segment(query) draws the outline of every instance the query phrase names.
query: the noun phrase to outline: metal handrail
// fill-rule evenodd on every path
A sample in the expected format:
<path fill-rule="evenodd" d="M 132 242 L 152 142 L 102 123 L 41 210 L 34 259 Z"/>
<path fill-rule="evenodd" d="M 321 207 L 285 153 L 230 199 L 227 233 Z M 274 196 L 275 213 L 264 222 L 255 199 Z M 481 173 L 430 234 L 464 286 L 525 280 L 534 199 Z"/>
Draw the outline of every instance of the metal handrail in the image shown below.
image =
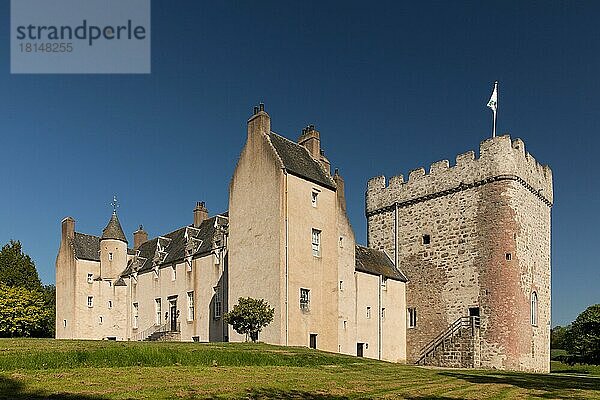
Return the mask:
<path fill-rule="evenodd" d="M 138 333 L 132 337 L 131 341 L 142 341 L 149 337 L 153 334 L 157 332 L 165 332 L 169 331 L 170 323 L 165 323 L 167 324 L 159 325 L 153 325 L 143 331 Z"/>
<path fill-rule="evenodd" d="M 464 327 L 471 327 L 474 333 L 475 328 L 480 328 L 480 316 L 468 316 L 466 317 L 460 317 L 455 321 L 444 331 L 437 336 L 426 346 L 421 350 L 419 360 L 417 361 L 417 365 L 442 343 L 449 337 L 453 337 L 456 332 L 460 329 Z"/>

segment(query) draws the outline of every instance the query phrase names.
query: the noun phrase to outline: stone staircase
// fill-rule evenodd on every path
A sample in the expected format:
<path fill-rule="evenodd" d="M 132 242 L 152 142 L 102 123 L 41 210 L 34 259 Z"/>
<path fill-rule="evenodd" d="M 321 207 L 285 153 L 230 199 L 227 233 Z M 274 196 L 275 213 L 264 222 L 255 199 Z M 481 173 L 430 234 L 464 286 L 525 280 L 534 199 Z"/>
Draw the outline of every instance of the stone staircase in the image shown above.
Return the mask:
<path fill-rule="evenodd" d="M 476 316 L 459 318 L 421 350 L 420 356 L 416 364 L 434 366 L 453 368 L 477 368 L 481 366 L 480 353 L 480 317 Z"/>
<path fill-rule="evenodd" d="M 181 323 L 177 322 L 176 330 L 171 330 L 171 324 L 169 323 L 159 326 L 152 326 L 145 330 L 135 335 L 131 340 L 138 341 L 181 341 L 180 326 Z"/>

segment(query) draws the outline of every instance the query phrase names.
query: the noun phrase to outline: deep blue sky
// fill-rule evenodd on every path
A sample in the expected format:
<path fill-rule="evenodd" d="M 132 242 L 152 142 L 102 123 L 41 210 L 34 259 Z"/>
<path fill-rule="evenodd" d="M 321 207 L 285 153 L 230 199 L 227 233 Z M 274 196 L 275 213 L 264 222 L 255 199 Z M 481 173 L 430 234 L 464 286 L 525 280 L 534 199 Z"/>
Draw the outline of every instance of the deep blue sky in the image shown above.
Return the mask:
<path fill-rule="evenodd" d="M 597 228 L 600 224 L 598 183 L 600 63 L 598 24 L 600 2 L 449 2 L 445 3 L 401 2 L 302 2 L 286 5 L 278 1 L 244 2 L 152 1 L 152 73 L 148 75 L 10 75 L 9 70 L 9 1 L 0 3 L 0 147 L 0 243 L 17 238 L 34 259 L 44 283 L 54 282 L 54 263 L 59 243 L 61 218 L 71 214 L 77 221 L 76 230 L 99 235 L 110 217 L 112 195 L 116 192 L 120 201 L 119 217 L 128 236 L 142 222 L 152 237 L 191 222 L 194 201 L 205 200 L 211 213 L 227 210 L 228 184 L 245 138 L 246 121 L 254 104 L 263 100 L 272 119 L 272 130 L 295 139 L 306 124 L 314 123 L 321 132 L 325 153 L 345 178 L 349 213 L 359 241 L 365 243 L 364 191 L 368 178 L 381 174 L 392 176 L 478 147 L 479 142 L 489 136 L 491 113 L 486 107 L 494 79 L 500 80 L 499 132 L 523 138 L 528 151 L 554 170 L 555 199 L 552 235 L 553 325 L 571 322 L 587 305 L 600 302 Z"/>

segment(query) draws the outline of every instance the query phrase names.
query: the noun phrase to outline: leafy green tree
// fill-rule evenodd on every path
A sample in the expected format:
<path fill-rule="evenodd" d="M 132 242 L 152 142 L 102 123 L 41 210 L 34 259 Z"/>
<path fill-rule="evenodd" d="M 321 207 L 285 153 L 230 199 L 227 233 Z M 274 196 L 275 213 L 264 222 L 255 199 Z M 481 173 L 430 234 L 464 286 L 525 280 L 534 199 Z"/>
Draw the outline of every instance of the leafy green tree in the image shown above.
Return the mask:
<path fill-rule="evenodd" d="M 566 336 L 566 348 L 570 354 L 574 356 L 576 361 L 582 363 L 600 365 L 600 303 L 589 307 L 578 316 L 569 329 Z"/>
<path fill-rule="evenodd" d="M 570 326 L 565 327 L 561 326 L 557 326 L 551 329 L 551 343 L 550 345 L 551 349 L 566 349 L 566 337 Z"/>
<path fill-rule="evenodd" d="M 5 337 L 17 337 L 30 336 L 38 334 L 46 329 L 54 318 L 52 310 L 47 307 L 43 292 L 36 290 L 31 290 L 24 287 L 12 287 L 0 284 L 0 336 Z"/>
<path fill-rule="evenodd" d="M 34 263 L 29 256 L 24 253 L 20 242 L 11 240 L 8 244 L 4 245 L 0 251 L 0 282 L 6 286 L 15 287 L 23 287 L 32 290 L 41 289 L 42 285 L 40 280 Z"/>
<path fill-rule="evenodd" d="M 274 315 L 274 308 L 270 307 L 268 303 L 263 299 L 255 299 L 248 297 L 238 299 L 238 304 L 235 305 L 232 310 L 224 315 L 224 319 L 226 323 L 230 324 L 237 333 L 245 335 L 247 342 L 249 337 L 255 342 L 258 337 L 258 333 L 265 327 L 273 321 Z"/>

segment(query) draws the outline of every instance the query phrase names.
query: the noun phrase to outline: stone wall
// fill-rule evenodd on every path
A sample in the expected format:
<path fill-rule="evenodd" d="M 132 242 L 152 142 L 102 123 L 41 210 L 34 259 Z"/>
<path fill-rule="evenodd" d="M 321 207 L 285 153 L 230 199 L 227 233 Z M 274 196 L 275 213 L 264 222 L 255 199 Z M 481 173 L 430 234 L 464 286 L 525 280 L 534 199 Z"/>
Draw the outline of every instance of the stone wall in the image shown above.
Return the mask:
<path fill-rule="evenodd" d="M 406 183 L 401 176 L 391 178 L 387 187 L 383 176 L 369 180 L 366 200 L 367 212 L 368 246 L 392 253 L 409 280 L 407 287 L 407 308 L 417 308 L 417 326 L 407 330 L 407 358 L 415 362 L 422 348 L 460 317 L 469 315 L 469 308 L 478 308 L 481 315 L 481 363 L 482 367 L 546 372 L 549 368 L 550 277 L 550 209 L 552 202 L 552 175 L 549 167 L 541 165 L 525 151 L 523 142 L 503 136 L 481 142 L 479 159 L 471 152 L 458 156 L 452 168 L 446 160 L 432 164 L 428 175 L 423 168 L 412 171 Z M 530 302 L 532 290 L 538 293 L 538 324 L 532 327 Z"/>

